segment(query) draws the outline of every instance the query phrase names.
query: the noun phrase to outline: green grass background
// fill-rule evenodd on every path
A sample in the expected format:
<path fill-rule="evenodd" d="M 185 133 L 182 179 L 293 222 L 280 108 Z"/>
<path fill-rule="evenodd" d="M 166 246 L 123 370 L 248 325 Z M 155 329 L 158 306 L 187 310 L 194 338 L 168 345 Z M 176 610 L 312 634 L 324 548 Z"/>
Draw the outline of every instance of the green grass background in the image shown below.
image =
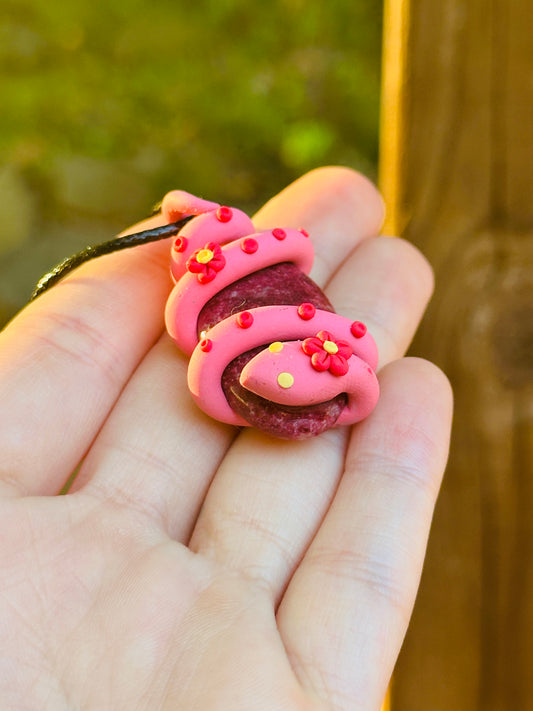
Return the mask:
<path fill-rule="evenodd" d="M 34 283 L 44 271 L 71 252 L 111 237 L 116 231 L 145 216 L 168 189 L 179 188 L 250 211 L 303 172 L 322 164 L 339 163 L 376 175 L 380 71 L 382 2 L 377 0 L 213 0 L 145 2 L 140 0 L 79 0 L 69 3 L 52 0 L 1 0 L 0 19 L 0 323 L 5 323 L 26 301 Z"/>

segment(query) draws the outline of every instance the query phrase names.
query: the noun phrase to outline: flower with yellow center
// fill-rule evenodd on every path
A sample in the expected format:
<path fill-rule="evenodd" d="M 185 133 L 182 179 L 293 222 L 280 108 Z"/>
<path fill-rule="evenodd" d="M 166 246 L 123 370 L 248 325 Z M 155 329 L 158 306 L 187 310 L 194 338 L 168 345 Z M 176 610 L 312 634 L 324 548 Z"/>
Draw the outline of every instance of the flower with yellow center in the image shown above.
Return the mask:
<path fill-rule="evenodd" d="M 206 284 L 213 280 L 218 272 L 223 269 L 226 263 L 225 257 L 219 244 L 212 242 L 208 242 L 203 248 L 196 251 L 186 262 L 186 267 L 189 272 L 197 275 L 199 284 Z"/>
<path fill-rule="evenodd" d="M 345 375 L 349 369 L 349 359 L 353 353 L 353 349 L 349 342 L 335 338 L 332 334 L 327 331 L 323 330 L 317 333 L 315 337 L 306 338 L 302 343 L 302 349 L 311 359 L 311 364 L 314 369 L 319 372 L 323 372 L 328 371 L 334 375 L 338 376 Z"/>

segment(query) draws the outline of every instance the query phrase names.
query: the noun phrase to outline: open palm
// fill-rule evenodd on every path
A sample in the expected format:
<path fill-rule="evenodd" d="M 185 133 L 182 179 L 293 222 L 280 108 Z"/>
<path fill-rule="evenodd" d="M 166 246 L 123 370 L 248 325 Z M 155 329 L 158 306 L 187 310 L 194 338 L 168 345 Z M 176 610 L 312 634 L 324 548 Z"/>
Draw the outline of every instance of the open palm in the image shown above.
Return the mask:
<path fill-rule="evenodd" d="M 271 201 L 255 217 L 257 227 L 305 227 L 317 249 L 313 277 L 323 287 L 339 313 L 366 323 L 379 345 L 381 397 L 374 414 L 351 430 L 341 428 L 304 442 L 277 441 L 252 429 L 241 432 L 207 419 L 192 403 L 186 388 L 186 361 L 162 332 L 164 304 L 169 291 L 168 241 L 105 257 L 85 265 L 30 305 L 0 335 L 0 698 L 3 711 L 143 710 L 210 711 L 327 711 L 378 710 L 405 633 L 418 584 L 432 513 L 447 453 L 451 404 L 448 382 L 436 368 L 423 360 L 402 358 L 432 290 L 431 271 L 421 254 L 402 240 L 376 236 L 382 220 L 382 202 L 367 180 L 345 169 L 328 168 L 309 173 Z M 79 472 L 68 495 L 56 496 L 81 461 Z"/>

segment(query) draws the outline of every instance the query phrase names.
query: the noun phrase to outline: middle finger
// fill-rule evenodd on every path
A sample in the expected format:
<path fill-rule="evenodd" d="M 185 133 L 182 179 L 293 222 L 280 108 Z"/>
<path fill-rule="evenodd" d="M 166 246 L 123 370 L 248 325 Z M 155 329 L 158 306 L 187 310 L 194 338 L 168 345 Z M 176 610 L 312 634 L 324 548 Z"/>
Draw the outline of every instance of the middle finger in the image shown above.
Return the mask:
<path fill-rule="evenodd" d="M 226 567 L 240 572 L 266 589 L 276 604 L 325 515 L 335 492 L 343 470 L 346 428 L 330 431 L 310 441 L 276 444 L 269 438 L 256 432 L 245 432 L 230 449 L 209 491 L 191 541 L 191 547 Z M 378 237 L 361 243 L 337 273 L 326 291 L 341 313 L 353 320 L 363 320 L 376 339 L 382 365 L 403 355 L 423 313 L 432 288 L 432 273 L 424 257 L 413 247 L 402 240 Z"/>
<path fill-rule="evenodd" d="M 158 519 L 172 537 L 181 541 L 187 541 L 214 472 L 235 434 L 235 430 L 210 420 L 193 405 L 186 387 L 186 361 L 165 336 L 151 351 L 133 376 L 95 442 L 73 489 L 114 502 L 136 508 Z M 312 235 L 320 236 L 313 276 L 322 285 L 345 259 L 356 242 L 376 233 L 382 221 L 382 201 L 375 189 L 364 177 L 345 169 L 330 168 L 315 171 L 303 177 L 270 202 L 256 217 L 255 225 L 306 227 Z"/>

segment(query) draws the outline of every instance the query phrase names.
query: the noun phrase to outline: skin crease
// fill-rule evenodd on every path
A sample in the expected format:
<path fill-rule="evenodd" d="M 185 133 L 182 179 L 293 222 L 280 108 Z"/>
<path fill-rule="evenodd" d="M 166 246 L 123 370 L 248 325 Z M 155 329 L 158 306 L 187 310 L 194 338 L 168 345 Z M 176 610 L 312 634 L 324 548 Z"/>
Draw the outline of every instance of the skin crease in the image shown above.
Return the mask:
<path fill-rule="evenodd" d="M 374 711 L 379 709 L 408 623 L 419 580 L 431 518 L 447 456 L 451 414 L 451 394 L 447 379 L 426 360 L 402 358 L 432 290 L 431 268 L 415 248 L 399 239 L 376 237 L 383 216 L 381 199 L 367 180 L 345 168 L 324 168 L 306 175 L 267 204 L 256 217 L 257 225 L 282 224 L 307 229 L 317 242 L 313 277 L 342 315 L 358 314 L 376 339 L 380 353 L 380 402 L 370 417 L 352 429 L 331 430 L 307 442 L 281 442 L 251 429 L 240 434 L 203 416 L 186 396 L 186 360 L 163 333 L 162 315 L 168 292 L 168 243 L 149 245 L 89 262 L 27 307 L 0 335 L 0 537 L 0 697 L 3 711 L 139 710 L 164 711 Z M 80 460 L 82 464 L 69 496 L 55 496 Z"/>

